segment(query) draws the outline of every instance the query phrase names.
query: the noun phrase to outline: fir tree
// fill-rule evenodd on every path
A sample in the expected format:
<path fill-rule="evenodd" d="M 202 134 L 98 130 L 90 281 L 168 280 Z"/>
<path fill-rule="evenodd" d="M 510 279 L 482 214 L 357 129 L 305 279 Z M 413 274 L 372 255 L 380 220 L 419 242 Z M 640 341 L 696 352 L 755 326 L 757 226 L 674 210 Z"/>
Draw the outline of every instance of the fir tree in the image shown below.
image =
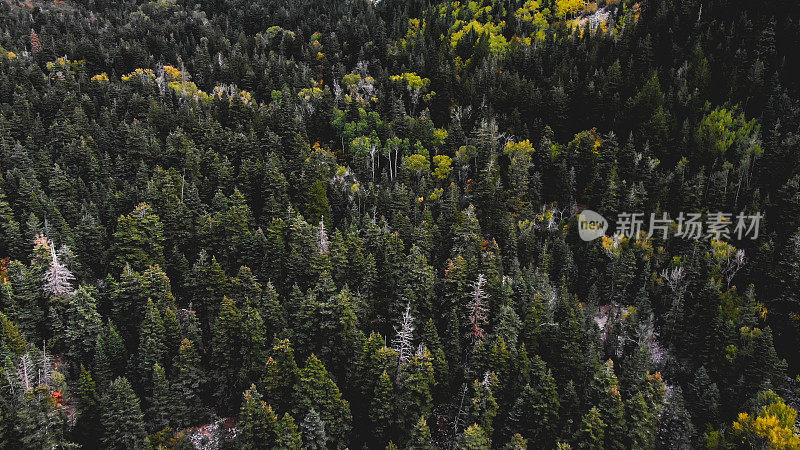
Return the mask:
<path fill-rule="evenodd" d="M 327 371 L 319 359 L 312 355 L 307 359 L 305 366 L 299 373 L 299 380 L 295 388 L 294 395 L 295 403 L 294 416 L 306 417 L 311 409 L 318 410 L 319 417 L 325 423 L 325 433 L 328 437 L 328 442 L 331 447 L 340 448 L 347 446 L 347 437 L 351 429 L 351 415 L 348 402 L 342 398 L 341 392 L 334 382 L 330 379 Z"/>
<path fill-rule="evenodd" d="M 176 403 L 174 414 L 175 423 L 181 427 L 186 427 L 195 423 L 202 417 L 202 411 L 201 390 L 205 380 L 205 376 L 200 366 L 200 358 L 193 342 L 184 338 L 179 349 L 174 366 L 174 380 L 171 386 L 174 398 L 181 399 Z"/>
<path fill-rule="evenodd" d="M 473 424 L 467 428 L 461 436 L 457 445 L 457 449 L 468 450 L 488 450 L 491 448 L 490 439 L 482 428 L 478 424 Z"/>
<path fill-rule="evenodd" d="M 238 439 L 239 446 L 244 449 L 262 449 L 273 448 L 276 444 L 276 430 L 278 419 L 272 408 L 263 401 L 261 396 L 254 385 L 244 392 L 237 428 L 240 432 Z"/>
<path fill-rule="evenodd" d="M 101 441 L 104 448 L 113 449 L 147 449 L 151 447 L 148 441 L 142 412 L 139 401 L 127 379 L 120 377 L 110 383 L 101 400 L 101 414 L 102 436 Z"/>
<path fill-rule="evenodd" d="M 302 434 L 304 447 L 310 450 L 322 450 L 327 448 L 328 438 L 325 431 L 325 422 L 323 422 L 318 413 L 312 408 L 308 412 L 301 425 Z"/>
<path fill-rule="evenodd" d="M 412 429 L 411 435 L 406 448 L 416 450 L 432 450 L 436 447 L 433 446 L 430 430 L 424 417 L 420 417 L 420 418 L 413 430 Z"/>
<path fill-rule="evenodd" d="M 152 393 L 148 402 L 149 406 L 147 410 L 147 419 L 151 430 L 156 431 L 161 430 L 169 426 L 174 421 L 174 408 L 178 399 L 173 396 L 164 368 L 157 363 L 153 365 L 152 374 L 152 387 L 149 389 Z"/>

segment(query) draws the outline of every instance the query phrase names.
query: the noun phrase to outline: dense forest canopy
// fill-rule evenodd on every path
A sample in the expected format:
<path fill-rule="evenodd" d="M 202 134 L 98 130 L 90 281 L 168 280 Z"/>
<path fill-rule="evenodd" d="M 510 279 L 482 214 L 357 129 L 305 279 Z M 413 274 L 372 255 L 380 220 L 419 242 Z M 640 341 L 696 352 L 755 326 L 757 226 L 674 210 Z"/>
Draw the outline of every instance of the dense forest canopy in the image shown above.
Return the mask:
<path fill-rule="evenodd" d="M 652 0 L 286 1 L 0 0 L 0 448 L 287 448 L 467 448 L 800 448 L 796 423 L 800 384 L 800 9 L 793 1 Z M 607 236 L 586 242 L 579 232 L 584 208 L 609 219 Z M 731 231 L 685 233 L 688 215 Z M 642 232 L 611 233 L 631 225 L 629 213 L 642 214 Z M 662 233 L 647 234 L 650 216 L 664 219 Z M 737 217 L 760 217 L 741 237 Z"/>

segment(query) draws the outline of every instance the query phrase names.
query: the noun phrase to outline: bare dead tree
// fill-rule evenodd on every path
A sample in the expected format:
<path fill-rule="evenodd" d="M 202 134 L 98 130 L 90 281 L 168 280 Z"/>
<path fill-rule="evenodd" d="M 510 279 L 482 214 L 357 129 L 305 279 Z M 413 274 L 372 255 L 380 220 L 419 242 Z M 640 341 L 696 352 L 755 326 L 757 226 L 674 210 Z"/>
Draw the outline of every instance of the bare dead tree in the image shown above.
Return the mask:
<path fill-rule="evenodd" d="M 393 341 L 393 349 L 398 353 L 398 361 L 400 365 L 404 365 L 411 357 L 414 350 L 413 344 L 414 318 L 411 313 L 410 305 L 409 303 L 402 317 L 401 325 L 399 329 L 395 329 L 396 333 L 397 333 Z"/>

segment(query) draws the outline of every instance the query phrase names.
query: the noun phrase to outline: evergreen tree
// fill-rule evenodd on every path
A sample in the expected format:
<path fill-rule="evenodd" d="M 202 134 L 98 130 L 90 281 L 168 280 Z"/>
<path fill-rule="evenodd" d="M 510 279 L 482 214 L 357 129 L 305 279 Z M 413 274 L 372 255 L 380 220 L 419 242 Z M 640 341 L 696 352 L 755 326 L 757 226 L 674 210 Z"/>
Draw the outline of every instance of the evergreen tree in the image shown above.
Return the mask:
<path fill-rule="evenodd" d="M 482 428 L 478 424 L 473 424 L 466 429 L 461 436 L 457 445 L 457 449 L 470 450 L 488 450 L 491 448 L 490 439 Z"/>
<path fill-rule="evenodd" d="M 329 440 L 325 431 L 325 422 L 323 422 L 318 413 L 312 408 L 308 412 L 301 425 L 304 447 L 310 450 L 320 450 L 328 448 L 327 444 Z"/>
<path fill-rule="evenodd" d="M 94 357 L 94 370 L 100 386 L 104 386 L 109 383 L 116 377 L 123 374 L 125 367 L 125 361 L 124 357 L 125 353 L 124 344 L 122 338 L 117 331 L 115 325 L 109 320 L 107 324 L 101 330 L 96 339 Z"/>
<path fill-rule="evenodd" d="M 156 431 L 161 430 L 169 426 L 172 422 L 174 418 L 174 407 L 177 401 L 172 392 L 164 368 L 157 363 L 153 365 L 152 374 L 152 380 L 151 397 L 148 402 L 147 417 L 150 429 Z"/>
<path fill-rule="evenodd" d="M 328 440 L 328 446 L 336 448 L 343 448 L 347 446 L 347 437 L 351 429 L 351 415 L 348 402 L 344 400 L 338 388 L 319 359 L 312 354 L 307 360 L 305 366 L 299 373 L 299 379 L 294 392 L 295 405 L 294 410 L 294 416 L 305 417 L 304 425 L 311 410 L 319 410 L 319 417 L 325 425 L 324 430 Z"/>
<path fill-rule="evenodd" d="M 602 449 L 604 444 L 605 431 L 606 425 L 602 419 L 598 408 L 592 407 L 584 416 L 578 429 L 573 437 L 573 441 L 576 448 L 587 449 Z"/>
<path fill-rule="evenodd" d="M 278 419 L 272 408 L 263 401 L 261 396 L 254 385 L 249 390 L 244 391 L 242 405 L 239 416 L 239 420 L 237 428 L 241 433 L 238 437 L 238 443 L 241 448 L 246 449 L 264 449 L 273 448 L 276 444 L 276 431 Z"/>
<path fill-rule="evenodd" d="M 101 414 L 102 436 L 101 441 L 104 448 L 113 449 L 145 449 L 150 448 L 139 400 L 134 392 L 128 380 L 120 376 L 110 383 L 101 400 Z"/>
<path fill-rule="evenodd" d="M 77 417 L 73 433 L 76 441 L 90 448 L 99 446 L 100 414 L 100 398 L 97 392 L 95 383 L 89 371 L 85 367 L 81 366 L 79 382 L 76 394 L 77 398 Z"/>
<path fill-rule="evenodd" d="M 144 320 L 142 321 L 139 342 L 139 368 L 141 375 L 141 380 L 144 386 L 148 386 L 152 380 L 153 368 L 154 364 L 162 364 L 164 355 L 164 330 L 161 315 L 159 311 L 152 300 L 148 299 L 146 307 Z"/>
<path fill-rule="evenodd" d="M 523 390 L 511 409 L 507 423 L 508 430 L 512 433 L 519 433 L 532 445 L 538 446 L 543 445 L 551 445 L 554 439 L 558 424 L 559 400 L 555 382 L 544 362 L 537 357 L 532 360 L 531 381 Z"/>
<path fill-rule="evenodd" d="M 434 448 L 432 441 L 430 430 L 424 417 L 421 417 L 411 434 L 409 441 L 406 447 L 407 449 L 420 450 L 433 450 Z"/>
<path fill-rule="evenodd" d="M 242 318 L 239 310 L 231 299 L 224 297 L 219 308 L 219 313 L 214 325 L 214 332 L 211 346 L 214 381 L 214 394 L 220 406 L 224 408 L 230 408 L 234 391 L 240 383 L 239 372 L 241 365 L 241 353 L 239 347 L 242 329 Z"/>
<path fill-rule="evenodd" d="M 691 421 L 691 417 L 685 406 L 682 393 L 679 387 L 676 389 L 661 410 L 658 422 L 658 427 L 655 438 L 656 446 L 659 448 L 680 449 L 685 448 L 690 448 L 695 430 Z"/>
<path fill-rule="evenodd" d="M 281 340 L 283 341 L 276 342 L 269 354 L 266 364 L 264 379 L 260 382 L 264 387 L 265 396 L 270 400 L 270 404 L 278 411 L 285 411 L 289 409 L 294 388 L 299 378 L 299 370 L 294 357 L 294 352 L 288 339 Z"/>
<path fill-rule="evenodd" d="M 112 267 L 115 273 L 121 272 L 128 263 L 134 271 L 143 271 L 150 265 L 164 265 L 164 233 L 163 226 L 159 218 L 148 204 L 140 203 L 130 215 L 120 216 L 117 222 L 117 230 L 114 235 L 115 246 L 112 250 L 113 257 L 112 262 Z"/>
<path fill-rule="evenodd" d="M 182 427 L 186 427 L 195 423 L 202 417 L 202 407 L 201 390 L 205 380 L 205 376 L 200 366 L 200 358 L 193 342 L 184 338 L 181 343 L 174 367 L 175 376 L 172 385 L 173 397 L 181 400 L 175 404 L 174 418 L 175 423 Z"/>
<path fill-rule="evenodd" d="M 394 384 L 385 370 L 383 371 L 375 385 L 374 394 L 372 398 L 369 414 L 374 432 L 375 445 L 381 445 L 389 441 L 395 435 L 396 429 L 396 419 L 397 415 L 395 411 L 394 404 L 395 395 L 394 390 Z"/>

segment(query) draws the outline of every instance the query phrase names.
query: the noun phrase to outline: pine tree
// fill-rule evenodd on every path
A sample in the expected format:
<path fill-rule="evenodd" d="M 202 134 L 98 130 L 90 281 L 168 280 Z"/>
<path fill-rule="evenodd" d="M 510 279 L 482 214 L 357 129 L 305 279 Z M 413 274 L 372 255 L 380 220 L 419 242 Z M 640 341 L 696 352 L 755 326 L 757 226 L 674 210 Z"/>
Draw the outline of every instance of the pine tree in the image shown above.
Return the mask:
<path fill-rule="evenodd" d="M 408 433 L 412 430 L 418 419 L 419 415 L 428 416 L 432 410 L 433 404 L 432 392 L 435 380 L 431 353 L 423 347 L 419 347 L 417 352 L 405 365 L 400 367 L 398 371 L 398 384 L 395 410 L 399 424 L 399 429 L 403 434 L 403 439 L 407 439 Z"/>
<path fill-rule="evenodd" d="M 655 439 L 656 446 L 660 448 L 668 448 L 675 449 L 690 448 L 695 431 L 689 412 L 686 410 L 681 389 L 679 387 L 674 390 L 672 395 L 662 408 L 658 421 L 658 428 Z"/>
<path fill-rule="evenodd" d="M 293 389 L 299 378 L 299 370 L 294 357 L 294 352 L 288 339 L 285 339 L 277 342 L 270 351 L 266 362 L 265 375 L 261 383 L 264 388 L 265 396 L 270 400 L 270 404 L 278 411 L 284 411 L 288 410 L 290 406 Z"/>
<path fill-rule="evenodd" d="M 146 449 L 150 448 L 145 429 L 144 420 L 139 401 L 127 379 L 122 376 L 110 383 L 101 400 L 101 414 L 102 436 L 101 441 L 104 447 L 110 449 Z"/>
<path fill-rule="evenodd" d="M 459 440 L 456 448 L 460 450 L 489 450 L 491 447 L 490 440 L 485 431 L 477 424 L 473 424 L 466 429 Z"/>
<path fill-rule="evenodd" d="M 625 449 L 626 433 L 625 412 L 619 389 L 619 384 L 615 375 L 613 361 L 609 360 L 599 367 L 588 389 L 587 400 L 591 404 L 597 404 L 602 418 L 606 425 L 605 432 L 605 442 L 604 447 L 608 449 Z"/>
<path fill-rule="evenodd" d="M 163 322 L 159 311 L 152 300 L 148 299 L 145 310 L 144 320 L 142 321 L 139 342 L 139 368 L 141 375 L 141 381 L 143 386 L 149 386 L 152 378 L 153 365 L 163 363 L 164 351 L 164 331 Z"/>
<path fill-rule="evenodd" d="M 164 235 L 163 226 L 160 220 L 147 203 L 141 203 L 128 215 L 120 216 L 117 222 L 117 230 L 114 235 L 114 241 L 112 268 L 115 273 L 120 273 L 126 264 L 130 264 L 132 269 L 136 271 L 143 271 L 150 265 L 156 264 L 164 266 Z"/>
<path fill-rule="evenodd" d="M 399 313 L 402 309 L 401 305 L 410 305 L 415 316 L 422 318 L 427 318 L 431 317 L 432 311 L 432 306 L 434 279 L 434 275 L 433 268 L 427 263 L 427 259 L 420 248 L 416 246 L 412 246 L 404 265 L 404 274 L 401 285 L 403 290 L 400 295 L 399 304 L 394 305 L 393 310 Z"/>
<path fill-rule="evenodd" d="M 97 336 L 94 355 L 94 372 L 100 386 L 104 386 L 115 378 L 123 373 L 125 366 L 125 353 L 124 344 L 122 338 L 117 331 L 115 326 L 110 319 Z"/>
<path fill-rule="evenodd" d="M 302 446 L 302 437 L 293 417 L 286 413 L 278 422 L 276 428 L 276 439 L 275 443 L 277 448 L 292 450 L 300 450 Z"/>
<path fill-rule="evenodd" d="M 468 410 L 468 422 L 477 423 L 490 437 L 493 432 L 493 423 L 498 411 L 498 405 L 492 391 L 492 386 L 497 386 L 499 382 L 496 375 L 487 372 L 482 381 L 474 380 L 472 390 L 473 391 Z"/>
<path fill-rule="evenodd" d="M 436 447 L 433 446 L 430 430 L 424 417 L 420 417 L 420 418 L 412 432 L 406 448 L 410 450 L 432 450 Z"/>
<path fill-rule="evenodd" d="M 323 422 L 318 413 L 312 408 L 308 412 L 301 425 L 304 447 L 310 450 L 322 450 L 327 449 L 328 438 L 325 431 L 325 422 Z"/>
<path fill-rule="evenodd" d="M 626 401 L 626 408 L 628 412 L 628 447 L 634 449 L 654 448 L 656 415 L 654 415 L 641 392 L 634 396 Z"/>
<path fill-rule="evenodd" d="M 194 265 L 190 274 L 188 286 L 193 305 L 197 311 L 197 317 L 201 325 L 204 341 L 208 342 L 211 335 L 211 324 L 217 316 L 220 303 L 227 288 L 228 281 L 222 268 L 214 256 L 213 258 L 201 249 L 198 259 Z"/>
<path fill-rule="evenodd" d="M 278 419 L 271 407 L 264 401 L 253 384 L 250 389 L 246 390 L 243 395 L 243 399 L 238 421 L 237 428 L 240 433 L 237 437 L 239 446 L 244 449 L 264 449 L 273 448 L 276 444 L 276 431 Z"/>
<path fill-rule="evenodd" d="M 527 441 L 518 433 L 513 435 L 510 441 L 505 445 L 504 450 L 527 450 Z M 561 447 L 556 447 L 559 448 Z"/>
<path fill-rule="evenodd" d="M 45 327 L 44 299 L 43 292 L 40 287 L 43 274 L 43 268 L 37 265 L 25 266 L 18 262 L 9 263 L 8 273 L 10 285 L 6 284 L 3 288 L 4 294 L 8 297 L 13 286 L 12 302 L 7 311 L 9 318 L 13 320 L 28 339 L 38 339 Z"/>
<path fill-rule="evenodd" d="M 531 382 L 523 390 L 511 409 L 507 423 L 507 427 L 511 433 L 519 433 L 532 445 L 536 447 L 552 445 L 552 440 L 555 436 L 559 421 L 558 417 L 560 404 L 554 379 L 544 363 L 537 355 L 532 359 Z"/>
<path fill-rule="evenodd" d="M 259 312 L 264 322 L 267 341 L 271 342 L 277 337 L 283 337 L 284 331 L 287 327 L 287 316 L 285 308 L 281 302 L 278 293 L 271 282 L 268 282 L 263 289 Z"/>
<path fill-rule="evenodd" d="M 707 424 L 712 424 L 717 423 L 720 394 L 717 384 L 712 382 L 704 366 L 701 366 L 697 371 L 694 379 L 689 386 L 686 397 L 686 402 L 690 410 L 694 412 L 693 417 L 697 429 L 702 429 Z"/>
<path fill-rule="evenodd" d="M 16 431 L 24 448 L 67 448 L 75 445 L 68 441 L 65 435 L 66 423 L 65 407 L 60 401 L 60 391 L 54 390 L 49 386 L 41 384 L 25 391 L 17 411 L 17 427 Z"/>
<path fill-rule="evenodd" d="M 179 350 L 183 338 L 179 319 L 174 308 L 170 307 L 163 310 L 162 317 L 162 321 L 164 332 L 163 336 L 164 350 L 164 357 L 163 355 L 164 366 L 168 373 L 172 373 L 174 362 Z"/>
<path fill-rule="evenodd" d="M 16 324 L 12 321 L 4 314 L 0 311 L 0 353 L 7 351 L 15 355 L 19 356 L 23 354 L 28 346 L 22 334 Z"/>
<path fill-rule="evenodd" d="M 446 357 L 437 329 L 433 319 L 429 319 L 422 327 L 421 340 L 426 347 L 430 351 L 433 358 L 434 370 L 434 376 L 438 388 L 449 379 L 448 365 Z M 437 393 L 444 394 L 443 390 L 437 389 Z"/>
<path fill-rule="evenodd" d="M 299 373 L 299 380 L 295 388 L 294 395 L 295 402 L 294 415 L 300 417 L 305 417 L 311 409 L 318 410 L 320 418 L 325 424 L 325 433 L 328 437 L 330 446 L 334 448 L 343 448 L 347 446 L 347 439 L 351 429 L 351 414 L 348 402 L 342 398 L 341 392 L 329 375 L 322 363 L 316 356 L 312 355 L 307 360 L 305 366 Z"/>
<path fill-rule="evenodd" d="M 395 394 L 394 389 L 394 384 L 385 370 L 382 372 L 376 384 L 370 407 L 369 416 L 372 423 L 373 436 L 375 445 L 381 445 L 390 440 L 395 436 L 397 415 L 394 409 Z"/>
<path fill-rule="evenodd" d="M 188 339 L 184 338 L 180 345 L 174 366 L 174 380 L 171 386 L 174 398 L 180 399 L 175 406 L 175 423 L 181 428 L 189 426 L 199 421 L 202 416 L 202 409 L 201 390 L 205 379 L 205 375 L 200 366 L 200 358 L 193 342 Z"/>
<path fill-rule="evenodd" d="M 142 321 L 144 317 L 147 298 L 144 293 L 141 277 L 138 273 L 132 270 L 130 265 L 126 265 L 120 277 L 119 286 L 111 294 L 113 304 L 112 309 L 112 316 L 128 351 L 136 350 Z"/>
<path fill-rule="evenodd" d="M 151 431 L 158 431 L 170 426 L 174 419 L 174 409 L 178 399 L 173 396 L 166 373 L 163 367 L 157 363 L 153 365 L 152 374 L 152 387 L 149 389 L 152 394 L 148 401 L 149 405 L 147 409 L 147 418 Z"/>
<path fill-rule="evenodd" d="M 77 417 L 73 433 L 77 442 L 88 448 L 95 448 L 99 446 L 99 437 L 97 432 L 100 428 L 100 399 L 96 390 L 95 384 L 90 372 L 81 365 L 80 375 L 77 392 Z"/>
<path fill-rule="evenodd" d="M 252 383 L 261 380 L 264 374 L 265 362 L 267 359 L 267 341 L 264 332 L 264 324 L 258 311 L 253 307 L 246 307 L 242 310 L 241 339 L 239 345 L 241 356 L 241 366 L 239 378 L 245 383 L 249 382 Z"/>
<path fill-rule="evenodd" d="M 598 408 L 592 407 L 584 416 L 578 429 L 573 437 L 573 441 L 576 448 L 598 450 L 603 449 L 606 425 L 601 418 Z"/>
<path fill-rule="evenodd" d="M 0 175 L 0 254 L 5 255 L 9 255 L 14 258 L 23 258 L 24 243 L 19 222 L 15 219 L 14 212 L 7 200 L 6 196 L 2 187 L 6 183 Z"/>
<path fill-rule="evenodd" d="M 220 405 L 231 405 L 235 391 L 240 384 L 239 371 L 241 364 L 241 353 L 239 347 L 242 328 L 242 315 L 231 299 L 224 297 L 219 308 L 219 313 L 214 325 L 214 330 L 211 348 L 215 389 L 214 394 Z"/>

